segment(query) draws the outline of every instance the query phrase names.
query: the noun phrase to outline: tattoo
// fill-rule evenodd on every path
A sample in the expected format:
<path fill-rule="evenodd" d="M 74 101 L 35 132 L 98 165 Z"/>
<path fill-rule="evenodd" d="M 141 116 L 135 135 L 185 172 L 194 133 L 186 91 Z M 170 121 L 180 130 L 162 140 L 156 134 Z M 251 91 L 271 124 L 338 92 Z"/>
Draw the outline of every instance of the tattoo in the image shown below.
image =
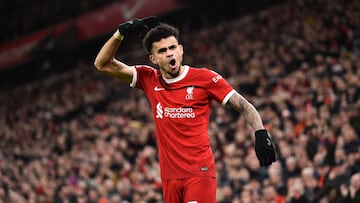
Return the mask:
<path fill-rule="evenodd" d="M 254 106 L 242 96 L 238 93 L 234 93 L 230 98 L 228 102 L 228 105 L 239 112 L 244 116 L 246 120 L 252 127 L 252 128 L 256 130 L 265 128 L 263 126 L 263 124 L 260 115 Z"/>

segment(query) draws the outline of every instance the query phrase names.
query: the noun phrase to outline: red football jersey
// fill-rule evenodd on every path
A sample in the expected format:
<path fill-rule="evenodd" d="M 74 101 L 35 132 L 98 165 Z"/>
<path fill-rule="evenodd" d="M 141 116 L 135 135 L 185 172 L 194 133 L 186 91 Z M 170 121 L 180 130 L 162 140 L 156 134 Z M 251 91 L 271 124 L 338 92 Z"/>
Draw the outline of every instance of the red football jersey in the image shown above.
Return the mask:
<path fill-rule="evenodd" d="M 211 176 L 215 177 L 215 162 L 210 144 L 208 133 L 208 128 L 211 106 L 211 102 L 213 99 L 224 105 L 235 91 L 232 86 L 217 73 L 206 68 L 196 68 L 185 66 L 183 73 L 176 78 L 172 79 L 163 78 L 160 71 L 148 66 L 135 66 L 131 87 L 135 87 L 143 90 L 146 94 L 149 100 L 152 110 L 157 131 L 157 139 L 160 165 L 161 175 L 162 179 L 176 179 L 193 177 L 198 176 Z"/>

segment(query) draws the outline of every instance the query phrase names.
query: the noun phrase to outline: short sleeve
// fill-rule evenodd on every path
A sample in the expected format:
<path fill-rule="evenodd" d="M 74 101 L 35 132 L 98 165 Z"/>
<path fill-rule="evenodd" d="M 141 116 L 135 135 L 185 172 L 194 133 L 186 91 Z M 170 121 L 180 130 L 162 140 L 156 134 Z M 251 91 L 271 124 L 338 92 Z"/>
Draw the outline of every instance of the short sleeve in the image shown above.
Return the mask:
<path fill-rule="evenodd" d="M 225 106 L 231 96 L 236 92 L 234 89 L 221 75 L 214 71 L 209 71 L 209 77 L 207 80 L 207 90 L 210 96 L 211 97 L 221 104 Z"/>
<path fill-rule="evenodd" d="M 144 90 L 146 86 L 145 84 L 149 84 L 149 83 L 156 74 L 156 69 L 155 69 L 152 67 L 144 65 L 140 65 L 136 66 L 131 66 L 131 67 L 133 70 L 133 76 L 132 80 L 130 84 L 130 87 L 134 88 L 138 88 Z"/>

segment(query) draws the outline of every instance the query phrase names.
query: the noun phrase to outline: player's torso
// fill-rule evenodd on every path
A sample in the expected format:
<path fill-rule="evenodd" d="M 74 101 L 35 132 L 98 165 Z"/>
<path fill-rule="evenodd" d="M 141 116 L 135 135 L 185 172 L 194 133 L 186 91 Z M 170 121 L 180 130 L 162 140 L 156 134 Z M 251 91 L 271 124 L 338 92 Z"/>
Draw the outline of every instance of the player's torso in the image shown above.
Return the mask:
<path fill-rule="evenodd" d="M 205 176 L 215 176 L 214 161 L 208 135 L 208 126 L 212 99 L 209 94 L 208 83 L 200 78 L 208 72 L 193 71 L 189 70 L 185 77 L 178 80 L 168 81 L 164 80 L 160 74 L 149 74 L 142 86 L 150 102 L 152 109 L 157 130 L 158 143 L 162 177 L 165 178 L 178 178 L 191 177 L 200 175 Z"/>

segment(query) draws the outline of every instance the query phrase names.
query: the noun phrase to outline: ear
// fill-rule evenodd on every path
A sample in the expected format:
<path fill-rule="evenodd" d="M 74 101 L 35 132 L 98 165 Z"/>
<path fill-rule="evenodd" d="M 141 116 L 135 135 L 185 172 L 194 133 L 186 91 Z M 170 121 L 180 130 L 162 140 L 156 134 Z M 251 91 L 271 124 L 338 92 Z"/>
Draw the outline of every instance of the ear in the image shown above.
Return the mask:
<path fill-rule="evenodd" d="M 154 64 L 156 65 L 157 64 L 155 59 L 154 56 L 155 55 L 150 54 L 149 56 L 149 60 Z"/>
<path fill-rule="evenodd" d="M 180 52 L 182 56 L 184 52 L 183 49 L 183 45 L 181 44 L 179 44 Z"/>

